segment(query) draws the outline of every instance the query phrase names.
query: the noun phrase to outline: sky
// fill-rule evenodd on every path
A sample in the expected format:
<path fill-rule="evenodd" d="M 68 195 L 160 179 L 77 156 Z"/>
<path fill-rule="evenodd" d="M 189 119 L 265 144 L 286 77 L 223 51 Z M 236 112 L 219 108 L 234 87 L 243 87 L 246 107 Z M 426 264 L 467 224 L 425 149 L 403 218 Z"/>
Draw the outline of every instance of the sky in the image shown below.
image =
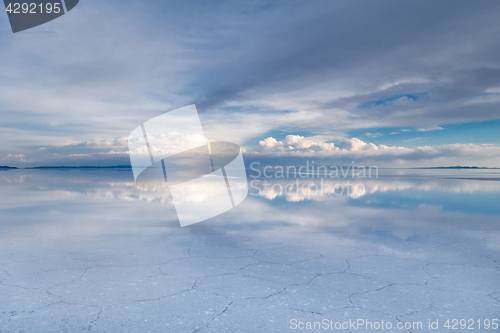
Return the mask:
<path fill-rule="evenodd" d="M 70 13 L 31 30 L 12 34 L 6 14 L 0 16 L 0 98 L 0 164 L 23 167 L 46 165 L 128 165 L 127 136 L 140 124 L 158 115 L 187 105 L 196 104 L 205 133 L 210 140 L 235 142 L 243 148 L 246 160 L 277 164 L 302 163 L 307 160 L 330 164 L 355 163 L 394 167 L 469 165 L 500 167 L 500 1 L 172 1 L 82 0 Z"/>

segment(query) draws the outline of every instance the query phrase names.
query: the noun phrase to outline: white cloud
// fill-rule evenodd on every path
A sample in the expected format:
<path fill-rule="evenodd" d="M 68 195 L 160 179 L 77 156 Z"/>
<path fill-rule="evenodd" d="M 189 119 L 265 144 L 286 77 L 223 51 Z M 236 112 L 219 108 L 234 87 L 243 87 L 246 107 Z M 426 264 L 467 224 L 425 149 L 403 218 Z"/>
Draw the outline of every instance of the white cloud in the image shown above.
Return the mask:
<path fill-rule="evenodd" d="M 424 128 L 420 128 L 416 131 L 422 132 L 433 131 L 440 130 L 444 130 L 444 128 L 438 126 L 436 127 Z"/>
<path fill-rule="evenodd" d="M 335 151 L 340 150 L 333 143 L 329 143 L 313 140 L 315 139 L 304 138 L 303 136 L 295 135 L 287 135 L 285 139 L 281 141 L 278 141 L 272 137 L 259 141 L 259 149 L 257 150 L 265 153 L 282 152 L 286 152 L 295 153 L 300 152 L 309 153 L 329 151 Z"/>
<path fill-rule="evenodd" d="M 364 134 L 370 137 L 374 138 L 379 137 L 384 135 L 380 133 L 371 133 L 369 132 Z"/>
<path fill-rule="evenodd" d="M 289 135 L 283 140 L 279 141 L 272 137 L 269 137 L 259 142 L 259 146 L 245 151 L 249 154 L 259 154 L 278 157 L 287 157 L 291 156 L 312 158 L 317 157 L 347 157 L 358 159 L 373 159 L 402 163 L 405 161 L 433 161 L 454 158 L 459 158 L 476 162 L 488 159 L 496 159 L 500 158 L 500 147 L 492 144 L 453 144 L 434 146 L 421 146 L 414 148 L 409 148 L 398 146 L 377 145 L 373 143 L 365 142 L 357 138 L 339 140 L 336 144 L 322 141 L 315 137 L 306 138 L 298 135 Z"/>
<path fill-rule="evenodd" d="M 76 145 L 82 145 L 86 147 L 93 148 L 101 148 L 122 147 L 126 147 L 127 145 L 127 137 L 121 137 L 119 138 L 115 138 L 107 139 L 109 138 L 101 139 L 96 139 L 87 141 L 83 143 Z M 70 146 L 72 145 L 67 145 Z"/>
<path fill-rule="evenodd" d="M 259 142 L 259 147 L 253 150 L 257 152 L 268 153 L 292 153 L 290 154 L 305 153 L 303 154 L 320 152 L 323 153 L 331 153 L 354 152 L 384 150 L 390 149 L 390 147 L 383 145 L 376 145 L 372 143 L 368 143 L 356 138 L 340 140 L 337 144 L 337 147 L 334 143 L 321 141 L 315 137 L 307 138 L 297 135 L 287 135 L 285 139 L 281 141 L 279 141 L 272 137 L 269 137 Z M 400 149 L 403 147 L 392 147 L 392 149 Z"/>
<path fill-rule="evenodd" d="M 8 161 L 26 162 L 28 162 L 25 159 L 25 155 L 23 154 L 8 154 L 7 156 L 3 158 L 3 160 Z"/>

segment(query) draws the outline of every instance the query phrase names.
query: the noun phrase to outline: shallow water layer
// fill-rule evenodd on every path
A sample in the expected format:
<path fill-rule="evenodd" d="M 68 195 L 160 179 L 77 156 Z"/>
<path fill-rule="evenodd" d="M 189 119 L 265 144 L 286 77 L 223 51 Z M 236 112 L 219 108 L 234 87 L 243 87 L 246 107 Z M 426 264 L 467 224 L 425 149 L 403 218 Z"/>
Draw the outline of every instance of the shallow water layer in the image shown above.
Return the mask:
<path fill-rule="evenodd" d="M 136 189 L 130 170 L 12 170 L 0 172 L 0 332 L 294 332 L 311 327 L 308 331 L 372 332 L 376 329 L 386 332 L 446 332 L 454 326 L 461 330 L 462 319 L 477 332 L 495 332 L 494 320 L 500 318 L 500 172 L 493 170 L 427 170 L 381 169 L 378 178 L 254 178 L 249 171 L 250 194 L 243 203 L 222 215 L 192 226 L 180 228 L 169 192 L 153 189 Z"/>

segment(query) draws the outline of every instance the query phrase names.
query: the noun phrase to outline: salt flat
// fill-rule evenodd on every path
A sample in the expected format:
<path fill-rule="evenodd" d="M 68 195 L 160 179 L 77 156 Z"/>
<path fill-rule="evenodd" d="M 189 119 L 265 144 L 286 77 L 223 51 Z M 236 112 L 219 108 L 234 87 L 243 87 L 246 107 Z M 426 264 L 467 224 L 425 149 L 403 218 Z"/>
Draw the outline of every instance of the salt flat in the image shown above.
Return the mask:
<path fill-rule="evenodd" d="M 443 327 L 447 319 L 490 320 L 500 317 L 500 221 L 499 216 L 500 182 L 489 176 L 474 177 L 452 174 L 392 174 L 365 181 L 365 192 L 348 195 L 286 195 L 272 189 L 257 194 L 254 190 L 243 203 L 227 213 L 195 225 L 180 228 L 168 194 L 137 190 L 129 172 L 116 170 L 11 170 L 0 173 L 0 332 L 296 332 L 291 323 L 365 321 L 391 323 L 394 327 L 383 332 L 429 332 L 428 323 L 439 320 L 440 332 L 449 331 Z M 397 322 L 423 322 L 422 328 L 396 329 Z M 373 332 L 364 326 L 341 331 Z M 482 326 L 475 332 L 495 332 Z M 272 184 L 283 183 L 283 179 L 271 179 Z"/>

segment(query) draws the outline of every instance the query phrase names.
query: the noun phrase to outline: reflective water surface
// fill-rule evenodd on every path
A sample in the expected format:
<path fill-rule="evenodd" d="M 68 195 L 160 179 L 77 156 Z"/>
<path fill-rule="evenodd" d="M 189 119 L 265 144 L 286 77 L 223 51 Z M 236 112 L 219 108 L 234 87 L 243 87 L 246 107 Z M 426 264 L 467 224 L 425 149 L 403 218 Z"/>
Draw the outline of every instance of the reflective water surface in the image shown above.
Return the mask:
<path fill-rule="evenodd" d="M 59 332 L 63 331 L 130 332 L 291 332 L 300 330 L 293 325 L 320 322 L 323 326 L 363 319 L 363 325 L 341 331 L 373 332 L 366 322 L 389 322 L 394 326 L 380 331 L 398 332 L 397 323 L 423 323 L 409 332 L 437 331 L 429 329 L 428 323 L 437 321 L 442 332 L 447 319 L 474 319 L 475 331 L 493 332 L 492 326 L 479 325 L 500 317 L 500 170 L 425 170 L 381 169 L 377 178 L 257 178 L 249 171 L 249 195 L 245 201 L 232 210 L 199 224 L 180 228 L 169 191 L 162 187 L 136 188 L 132 172 L 127 169 L 91 170 L 9 170 L 0 172 L 0 332 Z"/>

